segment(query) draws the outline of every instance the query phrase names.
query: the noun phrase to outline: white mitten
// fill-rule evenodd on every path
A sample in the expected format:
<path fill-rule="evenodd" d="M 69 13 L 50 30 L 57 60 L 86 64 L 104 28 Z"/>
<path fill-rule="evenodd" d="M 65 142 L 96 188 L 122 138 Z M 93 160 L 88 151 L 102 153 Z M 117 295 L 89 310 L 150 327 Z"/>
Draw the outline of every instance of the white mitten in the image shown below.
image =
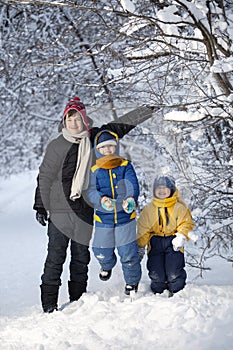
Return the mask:
<path fill-rule="evenodd" d="M 183 249 L 186 239 L 186 237 L 182 234 L 177 232 L 176 235 L 176 236 L 172 241 L 172 243 L 174 251 L 179 251 L 182 247 Z"/>
<path fill-rule="evenodd" d="M 198 239 L 198 235 L 196 234 L 192 231 L 191 230 L 188 234 L 188 237 L 195 243 L 196 243 Z"/>

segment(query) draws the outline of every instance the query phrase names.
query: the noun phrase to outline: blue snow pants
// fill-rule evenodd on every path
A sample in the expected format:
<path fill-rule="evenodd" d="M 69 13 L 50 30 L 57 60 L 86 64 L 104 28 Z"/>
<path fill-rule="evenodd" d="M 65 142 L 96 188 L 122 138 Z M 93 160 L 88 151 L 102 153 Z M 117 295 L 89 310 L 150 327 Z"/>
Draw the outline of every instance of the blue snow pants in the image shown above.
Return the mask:
<path fill-rule="evenodd" d="M 150 241 L 151 249 L 148 254 L 147 268 L 149 277 L 151 280 L 151 290 L 155 293 L 162 293 L 166 289 L 174 293 L 184 288 L 186 280 L 187 275 L 184 269 L 185 266 L 184 253 L 177 251 L 173 251 L 172 241 L 174 236 L 165 237 L 157 236 L 153 236 Z"/>
<path fill-rule="evenodd" d="M 122 225 L 111 227 L 102 224 L 102 225 L 99 224 L 95 226 L 95 232 L 92 249 L 95 256 L 99 262 L 102 269 L 107 270 L 111 270 L 115 266 L 117 261 L 117 257 L 115 253 L 115 248 L 117 248 L 118 253 L 120 257 L 124 279 L 126 284 L 133 285 L 138 284 L 140 280 L 141 276 L 141 267 L 140 260 L 138 252 L 138 246 L 136 240 L 136 224 L 135 220 L 130 221 L 132 222 Z"/>

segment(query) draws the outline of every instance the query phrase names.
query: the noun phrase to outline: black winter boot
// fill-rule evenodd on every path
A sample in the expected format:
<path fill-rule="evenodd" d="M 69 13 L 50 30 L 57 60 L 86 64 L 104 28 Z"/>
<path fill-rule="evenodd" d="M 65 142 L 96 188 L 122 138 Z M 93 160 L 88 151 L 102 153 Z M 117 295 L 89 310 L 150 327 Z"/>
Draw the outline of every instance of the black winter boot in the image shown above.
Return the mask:
<path fill-rule="evenodd" d="M 78 300 L 81 296 L 82 294 L 86 292 L 87 283 L 86 282 L 82 282 L 68 281 L 68 289 L 69 293 L 70 301 L 71 302 Z"/>
<path fill-rule="evenodd" d="M 138 284 L 134 285 L 132 285 L 126 284 L 125 289 L 125 293 L 126 295 L 130 295 L 131 292 L 133 292 L 137 293 L 138 289 Z"/>
<path fill-rule="evenodd" d="M 99 273 L 99 277 L 102 281 L 106 281 L 110 279 L 112 272 L 112 270 L 105 270 L 101 269 Z"/>
<path fill-rule="evenodd" d="M 168 297 L 168 298 L 173 297 L 174 294 L 175 293 L 169 290 Z"/>
<path fill-rule="evenodd" d="M 41 299 L 43 311 L 46 313 L 51 313 L 58 308 L 57 305 L 58 298 L 59 286 L 55 285 L 50 285 L 42 284 L 40 285 L 41 291 Z"/>

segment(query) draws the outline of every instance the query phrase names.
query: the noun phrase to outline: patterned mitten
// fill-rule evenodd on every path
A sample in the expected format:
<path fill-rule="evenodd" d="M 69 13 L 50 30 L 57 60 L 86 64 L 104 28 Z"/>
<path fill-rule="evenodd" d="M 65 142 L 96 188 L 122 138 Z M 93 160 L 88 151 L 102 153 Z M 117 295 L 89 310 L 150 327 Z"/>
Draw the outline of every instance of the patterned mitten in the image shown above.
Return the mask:
<path fill-rule="evenodd" d="M 112 211 L 114 208 L 114 204 L 115 200 L 110 198 L 106 196 L 105 196 L 101 198 L 101 205 L 104 209 L 108 211 Z"/>
<path fill-rule="evenodd" d="M 133 197 L 128 197 L 128 198 L 124 200 L 122 206 L 125 212 L 129 214 L 133 212 L 135 209 L 136 205 L 135 201 Z"/>

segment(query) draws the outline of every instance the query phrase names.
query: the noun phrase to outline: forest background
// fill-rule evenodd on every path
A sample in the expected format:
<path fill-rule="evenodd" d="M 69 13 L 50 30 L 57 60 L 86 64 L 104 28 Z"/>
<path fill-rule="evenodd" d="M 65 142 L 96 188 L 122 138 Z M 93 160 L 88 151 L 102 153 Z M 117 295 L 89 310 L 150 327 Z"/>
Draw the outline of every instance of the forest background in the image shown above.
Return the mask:
<path fill-rule="evenodd" d="M 208 268 L 208 258 L 217 255 L 233 264 L 232 248 L 233 244 L 232 222 L 233 212 L 233 161 L 232 156 L 233 74 L 233 9 L 231 0 L 157 0 L 61 1 L 26 1 L 0 1 L 0 96 L 1 114 L 0 175 L 3 177 L 38 168 L 46 145 L 57 132 L 57 126 L 61 118 L 64 106 L 71 97 L 78 95 L 84 101 L 89 115 L 97 126 L 99 122 L 113 120 L 117 122 L 118 117 L 142 105 L 149 106 L 153 109 L 153 117 L 133 130 L 122 142 L 122 153 L 134 162 L 140 181 L 141 189 L 140 206 L 144 205 L 151 195 L 151 183 L 156 175 L 170 173 L 175 177 L 182 196 L 191 208 L 196 226 L 195 230 L 199 237 L 196 250 L 187 251 L 187 263 L 198 269 L 199 273 Z"/>

